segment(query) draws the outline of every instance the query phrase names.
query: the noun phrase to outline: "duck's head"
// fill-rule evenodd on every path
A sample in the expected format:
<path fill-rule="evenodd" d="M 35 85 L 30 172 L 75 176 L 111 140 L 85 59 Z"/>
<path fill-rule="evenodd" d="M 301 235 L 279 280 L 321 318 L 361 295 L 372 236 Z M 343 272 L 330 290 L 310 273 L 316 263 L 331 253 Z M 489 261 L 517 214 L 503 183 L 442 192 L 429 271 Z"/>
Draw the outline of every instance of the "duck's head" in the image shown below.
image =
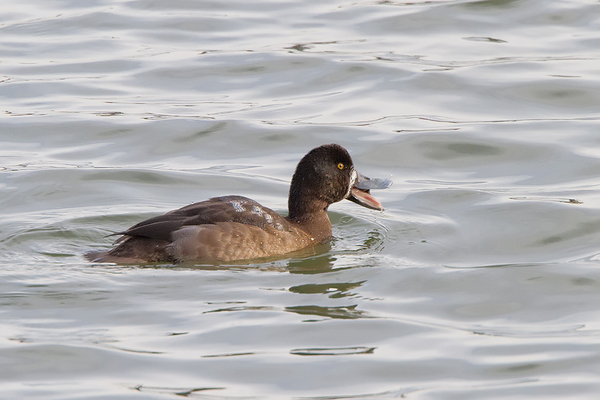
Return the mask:
<path fill-rule="evenodd" d="M 288 201 L 290 218 L 298 218 L 322 210 L 326 210 L 330 204 L 347 199 L 369 208 L 377 210 L 383 210 L 382 204 L 369 194 L 370 189 L 381 189 L 389 187 L 392 182 L 386 179 L 369 179 L 358 173 L 355 169 L 349 153 L 342 146 L 335 144 L 328 144 L 313 149 L 301 159 L 293 176 Z"/>

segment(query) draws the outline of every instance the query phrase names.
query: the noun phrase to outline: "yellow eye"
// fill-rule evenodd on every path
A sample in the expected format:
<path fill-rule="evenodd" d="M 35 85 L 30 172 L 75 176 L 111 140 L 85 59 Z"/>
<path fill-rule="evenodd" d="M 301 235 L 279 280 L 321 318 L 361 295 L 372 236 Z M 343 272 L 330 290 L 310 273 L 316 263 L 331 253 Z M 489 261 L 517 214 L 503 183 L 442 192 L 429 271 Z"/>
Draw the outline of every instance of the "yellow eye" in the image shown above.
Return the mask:
<path fill-rule="evenodd" d="M 343 170 L 345 166 L 344 165 L 343 163 L 338 163 L 337 165 L 338 169 Z"/>

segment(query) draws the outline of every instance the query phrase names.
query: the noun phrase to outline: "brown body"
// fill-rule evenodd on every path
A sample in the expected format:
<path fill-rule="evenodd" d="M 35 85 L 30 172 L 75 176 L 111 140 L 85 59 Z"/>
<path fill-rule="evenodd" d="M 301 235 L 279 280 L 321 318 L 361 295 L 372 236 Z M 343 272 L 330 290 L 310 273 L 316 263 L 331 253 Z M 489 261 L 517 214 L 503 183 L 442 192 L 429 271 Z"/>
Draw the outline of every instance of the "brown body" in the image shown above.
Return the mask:
<path fill-rule="evenodd" d="M 367 191 L 354 187 L 358 177 L 368 179 L 357 174 L 345 149 L 337 145 L 325 145 L 312 150 L 299 162 L 291 184 L 288 203 L 289 217 L 284 217 L 252 200 L 241 196 L 227 196 L 214 198 L 187 206 L 141 222 L 120 233 L 121 237 L 115 242 L 118 246 L 106 252 L 91 252 L 85 255 L 90 261 L 128 264 L 193 261 L 212 262 L 226 262 L 282 255 L 328 240 L 333 232 L 327 213 L 329 204 L 348 198 L 370 208 L 381 209 L 381 205 Z"/>
<path fill-rule="evenodd" d="M 178 210 L 144 221 L 122 233 L 123 236 L 116 241 L 119 245 L 108 252 L 88 253 L 87 257 L 92 261 L 127 263 L 164 262 L 175 262 L 199 260 L 210 262 L 220 261 L 225 262 L 237 260 L 259 258 L 280 255 L 301 249 L 316 243 L 321 243 L 331 237 L 331 225 L 326 212 L 317 213 L 307 227 L 300 223 L 293 222 L 252 200 L 241 196 L 225 196 L 190 205 Z"/>

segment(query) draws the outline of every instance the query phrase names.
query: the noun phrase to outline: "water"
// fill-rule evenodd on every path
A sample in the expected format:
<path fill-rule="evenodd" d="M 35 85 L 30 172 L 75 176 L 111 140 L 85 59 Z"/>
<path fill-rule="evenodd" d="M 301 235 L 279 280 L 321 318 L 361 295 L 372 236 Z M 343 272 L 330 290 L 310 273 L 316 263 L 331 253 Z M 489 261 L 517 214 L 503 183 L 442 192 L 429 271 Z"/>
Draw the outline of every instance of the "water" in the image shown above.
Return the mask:
<path fill-rule="evenodd" d="M 514 399 L 596 399 L 600 390 L 600 109 L 600 3 L 591 1 L 527 0 L 451 1 L 311 1 L 213 2 L 184 0 L 116 1 L 27 1 L 0 5 L 0 344 L 0 397 L 38 399 L 303 398 Z M 154 215 L 214 196 L 240 193 L 284 213 L 289 180 L 299 158 L 310 149 L 333 141 L 349 148 L 359 171 L 368 176 L 394 179 L 392 188 L 376 193 L 386 208 L 382 214 L 345 202 L 331 206 L 335 242 L 287 258 L 249 265 L 129 267 L 87 264 L 82 255 L 89 250 L 111 246 L 107 235 Z"/>

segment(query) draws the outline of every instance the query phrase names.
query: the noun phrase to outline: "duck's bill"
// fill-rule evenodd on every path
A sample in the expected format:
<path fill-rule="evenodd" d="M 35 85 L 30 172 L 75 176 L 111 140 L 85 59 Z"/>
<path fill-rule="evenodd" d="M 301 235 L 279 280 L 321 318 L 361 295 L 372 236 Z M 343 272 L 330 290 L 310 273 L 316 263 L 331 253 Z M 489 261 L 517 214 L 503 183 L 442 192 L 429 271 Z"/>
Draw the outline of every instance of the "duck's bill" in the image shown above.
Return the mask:
<path fill-rule="evenodd" d="M 353 187 L 364 190 L 377 189 L 386 189 L 392 185 L 392 181 L 388 179 L 373 179 L 366 177 L 361 174 L 357 172 L 357 178 Z"/>
<path fill-rule="evenodd" d="M 370 189 L 384 189 L 390 187 L 393 181 L 386 179 L 371 179 L 362 175 L 357 172 L 357 178 L 348 198 L 348 200 L 352 201 L 358 204 L 371 209 L 382 211 L 383 207 L 381 203 L 370 194 Z"/>

